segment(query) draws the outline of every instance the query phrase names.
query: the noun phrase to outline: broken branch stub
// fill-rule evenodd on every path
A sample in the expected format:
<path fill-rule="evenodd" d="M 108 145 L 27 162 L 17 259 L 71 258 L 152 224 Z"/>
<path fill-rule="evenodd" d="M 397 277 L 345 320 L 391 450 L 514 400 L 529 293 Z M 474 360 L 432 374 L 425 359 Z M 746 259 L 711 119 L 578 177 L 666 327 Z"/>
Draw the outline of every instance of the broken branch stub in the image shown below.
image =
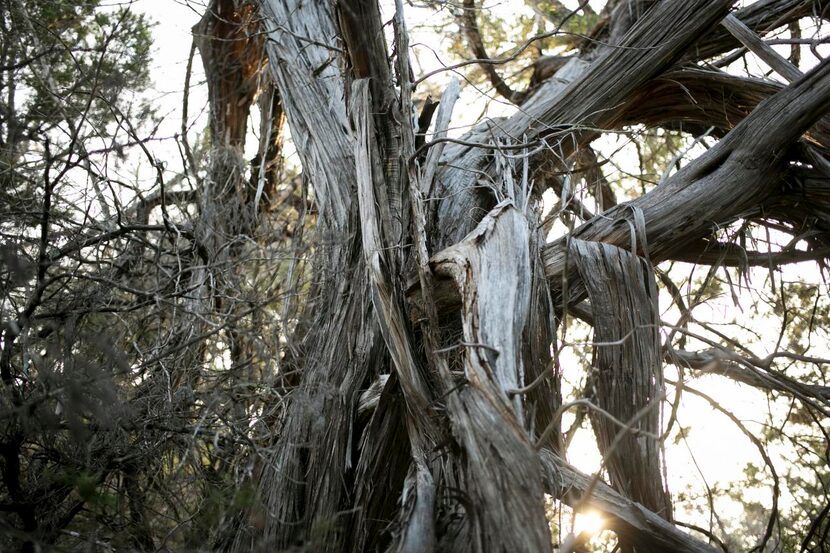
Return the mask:
<path fill-rule="evenodd" d="M 447 402 L 453 432 L 464 453 L 463 462 L 467 490 L 472 500 L 472 518 L 479 551 L 544 551 L 550 548 L 542 491 L 541 471 L 537 454 L 524 426 L 521 394 L 509 399 L 507 391 L 523 384 L 521 341 L 529 310 L 530 289 L 529 240 L 527 220 L 511 201 L 506 200 L 495 207 L 466 239 L 442 252 L 432 261 L 436 274 L 453 278 L 462 298 L 462 315 L 465 385 L 449 396 Z"/>

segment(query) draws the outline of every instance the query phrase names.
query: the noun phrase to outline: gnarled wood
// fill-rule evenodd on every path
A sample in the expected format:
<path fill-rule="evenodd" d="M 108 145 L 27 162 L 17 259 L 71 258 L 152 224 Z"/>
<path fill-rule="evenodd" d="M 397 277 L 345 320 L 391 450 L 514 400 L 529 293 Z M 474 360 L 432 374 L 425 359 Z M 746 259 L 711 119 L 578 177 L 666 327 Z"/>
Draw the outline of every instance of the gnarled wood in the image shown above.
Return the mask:
<path fill-rule="evenodd" d="M 520 344 L 529 309 L 530 290 L 529 239 L 526 219 L 510 200 L 504 200 L 485 217 L 475 231 L 459 243 L 443 251 L 433 261 L 436 274 L 453 277 L 462 298 L 463 342 L 457 345 L 464 348 L 464 384 L 447 398 L 451 424 L 456 440 L 462 445 L 466 488 L 470 496 L 475 539 L 477 551 L 543 551 L 549 549 L 550 539 L 546 527 L 541 489 L 541 472 L 533 446 L 525 430 L 520 396 L 509 397 L 507 391 L 519 387 L 524 380 Z"/>
<path fill-rule="evenodd" d="M 375 547 L 406 551 L 442 548 L 454 551 L 544 551 L 551 547 L 542 497 L 543 471 L 534 442 L 540 426 L 554 419 L 555 389 L 548 389 L 548 400 L 530 382 L 542 382 L 551 330 L 528 328 L 546 319 L 545 292 L 538 284 L 542 265 L 555 300 L 562 302 L 562 276 L 567 276 L 576 300 L 587 290 L 598 298 L 603 288 L 592 276 L 622 274 L 609 264 L 601 271 L 586 264 L 599 250 L 640 269 L 626 277 L 639 284 L 602 312 L 601 320 L 619 316 L 639 301 L 651 307 L 630 320 L 608 328 L 610 342 L 631 331 L 638 346 L 607 347 L 599 363 L 612 374 L 601 394 L 604 405 L 624 419 L 640 414 L 658 396 L 660 357 L 654 331 L 639 328 L 656 325 L 653 287 L 636 256 L 664 259 L 676 241 L 705 238 L 714 220 L 661 222 L 655 215 L 669 216 L 654 199 L 684 205 L 691 190 L 710 191 L 730 178 L 763 178 L 764 191 L 771 194 L 780 176 L 784 148 L 799 138 L 828 103 L 818 90 L 825 77 L 820 69 L 760 105 L 746 121 L 777 108 L 782 118 L 767 117 L 762 124 L 785 130 L 781 136 L 745 146 L 755 136 L 752 125 L 741 123 L 728 134 L 718 155 L 708 155 L 633 204 L 640 246 L 625 254 L 629 234 L 628 204 L 612 208 L 574 233 L 575 238 L 611 245 L 587 244 L 574 255 L 586 262 L 583 285 L 564 241 L 539 249 L 527 178 L 515 179 L 516 163 L 500 149 L 515 152 L 527 140 L 532 170 L 540 163 L 563 163 L 602 126 L 623 124 L 631 99 L 684 55 L 730 8 L 727 0 L 673 0 L 655 3 L 616 44 L 570 60 L 552 79 L 538 88 L 516 116 L 478 128 L 464 140 L 489 146 L 442 145 L 450 117 L 442 105 L 435 140 L 425 159 L 416 154 L 408 62 L 400 51 L 394 84 L 376 4 L 363 0 L 342 1 L 337 18 L 328 3 L 263 1 L 270 60 L 303 165 L 320 207 L 320 244 L 315 267 L 319 274 L 300 329 L 307 329 L 303 351 L 292 360 L 300 380 L 286 414 L 261 486 L 267 513 L 265 543 L 284 548 L 296 543 L 329 551 Z M 604 437 L 613 483 L 627 494 L 669 517 L 652 435 L 659 433 L 655 415 L 649 412 L 626 448 L 642 452 L 632 464 L 615 459 L 610 431 Z M 641 550 L 708 551 L 707 547 L 648 510 L 597 486 L 623 540 Z M 414 266 L 426 296 L 418 313 L 407 313 L 401 286 Z M 758 206 L 756 201 L 725 191 L 729 206 L 715 208 L 727 221 Z M 640 385 L 618 389 L 634 396 L 629 410 L 610 389 L 636 365 Z M 384 381 L 379 398 L 358 412 L 362 389 Z M 432 286 L 443 280 L 457 300 L 454 306 L 440 303 L 442 291 Z M 388 535 L 377 536 L 383 514 L 395 520 Z M 399 49 L 407 50 L 399 12 L 395 20 Z M 460 334 L 439 345 L 441 326 Z M 571 473 L 568 479 L 587 493 L 592 486 Z M 395 466 L 387 475 L 377 457 L 393 459 Z M 529 418 L 528 400 L 542 404 Z M 807 99 L 799 108 L 790 88 Z M 558 498 L 567 495 L 563 488 L 550 487 Z M 345 116 L 349 101 L 352 123 Z"/>
<path fill-rule="evenodd" d="M 594 369 L 590 377 L 598 406 L 630 426 L 624 429 L 595 410 L 590 413 L 598 444 L 611 478 L 612 485 L 626 497 L 643 505 L 667 519 L 671 519 L 671 504 L 662 479 L 659 447 L 656 436 L 660 434 L 660 401 L 663 395 L 657 290 L 651 265 L 628 251 L 606 244 L 575 239 L 570 242 L 569 255 L 577 267 L 590 299 L 594 318 L 594 342 L 598 343 L 594 358 Z M 632 238 L 636 239 L 635 224 L 632 220 Z"/>

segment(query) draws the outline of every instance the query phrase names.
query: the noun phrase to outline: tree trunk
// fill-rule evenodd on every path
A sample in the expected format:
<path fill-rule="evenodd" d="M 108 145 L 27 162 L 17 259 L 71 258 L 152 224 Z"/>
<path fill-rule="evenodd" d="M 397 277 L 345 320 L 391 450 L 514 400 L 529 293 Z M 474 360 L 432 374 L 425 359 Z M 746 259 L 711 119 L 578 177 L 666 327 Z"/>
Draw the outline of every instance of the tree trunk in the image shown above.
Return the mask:
<path fill-rule="evenodd" d="M 319 212 L 311 292 L 297 323 L 296 348 L 287 363 L 298 375 L 259 479 L 261 511 L 237 537 L 235 551 L 304 547 L 316 551 L 550 551 L 551 545 L 544 494 L 580 508 L 590 505 L 607 514 L 627 551 L 714 551 L 713 547 L 674 527 L 659 454 L 662 357 L 653 263 L 674 258 L 712 234 L 713 228 L 758 211 L 762 203 L 778 198 L 794 148 L 809 130 L 813 147 L 826 151 L 825 123 L 812 127 L 830 108 L 830 63 L 825 62 L 783 89 L 679 67 L 704 50 L 708 57 L 734 45 L 729 35 L 715 29 L 734 3 L 727 0 L 666 0 L 662 2 L 618 2 L 607 28 L 608 45 L 586 50 L 529 93 L 517 114 L 448 145 L 444 138 L 458 90 L 451 84 L 441 101 L 432 142 L 417 151 L 411 76 L 401 1 L 394 16 L 395 64 L 390 66 L 380 13 L 374 0 L 319 2 L 261 0 L 267 54 L 292 135 Z M 541 191 L 530 183 L 528 171 L 545 171 L 552 182 L 599 130 L 633 123 L 666 124 L 689 121 L 719 128 L 723 139 L 703 156 L 637 200 L 609 208 L 555 243 L 540 244 Z M 553 318 L 588 298 L 598 343 L 593 376 L 598 412 L 593 420 L 612 488 L 581 474 L 559 457 L 561 405 Z M 748 99 L 734 114 L 703 105 L 690 116 L 686 98 L 675 91 L 670 100 L 648 94 L 660 86 L 669 89 L 688 76 L 694 85 L 720 90 L 730 87 Z M 743 13 L 749 26 L 763 25 L 771 11 L 803 9 L 803 3 L 768 2 L 764 14 Z"/>

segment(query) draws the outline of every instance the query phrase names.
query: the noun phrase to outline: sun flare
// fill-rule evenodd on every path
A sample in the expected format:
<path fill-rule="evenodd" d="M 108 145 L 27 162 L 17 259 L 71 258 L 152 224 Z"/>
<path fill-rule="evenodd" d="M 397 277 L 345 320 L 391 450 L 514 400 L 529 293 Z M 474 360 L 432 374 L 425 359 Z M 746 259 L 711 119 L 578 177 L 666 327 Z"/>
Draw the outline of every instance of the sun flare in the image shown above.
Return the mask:
<path fill-rule="evenodd" d="M 585 533 L 592 536 L 600 532 L 604 526 L 604 521 L 600 514 L 594 511 L 588 511 L 576 514 L 574 525 L 574 534 L 579 535 Z"/>

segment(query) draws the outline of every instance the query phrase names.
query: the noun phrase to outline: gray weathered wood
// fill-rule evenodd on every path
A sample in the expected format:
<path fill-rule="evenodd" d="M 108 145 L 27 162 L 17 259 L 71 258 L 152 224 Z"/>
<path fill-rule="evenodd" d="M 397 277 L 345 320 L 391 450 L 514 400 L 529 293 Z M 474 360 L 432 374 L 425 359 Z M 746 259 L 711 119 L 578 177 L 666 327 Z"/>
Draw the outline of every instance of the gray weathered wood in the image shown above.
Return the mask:
<path fill-rule="evenodd" d="M 520 396 L 508 397 L 507 390 L 518 388 L 522 380 L 521 338 L 529 309 L 530 281 L 528 224 L 524 216 L 508 199 L 491 210 L 471 235 L 433 259 L 435 273 L 453 278 L 462 298 L 462 322 L 465 384 L 447 398 L 453 433 L 465 451 L 465 483 L 472 500 L 474 534 L 478 540 L 475 551 L 544 551 L 550 549 L 550 538 L 545 521 L 544 504 L 541 492 L 541 472 L 534 448 L 524 427 Z"/>
<path fill-rule="evenodd" d="M 753 212 L 763 198 L 769 196 L 778 185 L 785 167 L 783 161 L 787 146 L 791 144 L 830 108 L 830 62 L 825 60 L 802 78 L 765 101 L 713 148 L 651 191 L 636 200 L 609 210 L 576 229 L 572 236 L 585 240 L 600 241 L 624 247 L 629 244 L 628 219 L 632 209 L 642 212 L 650 256 L 655 262 L 670 257 L 673 250 L 682 249 L 685 245 L 710 235 L 716 228 Z M 566 240 L 562 239 L 548 245 L 544 253 L 546 272 L 552 283 L 558 282 L 565 271 Z"/>
<path fill-rule="evenodd" d="M 413 467 L 407 479 L 402 499 L 407 511 L 401 539 L 396 550 L 402 553 L 432 552 L 435 546 L 434 509 L 435 494 L 433 478 L 427 463 L 427 455 L 435 440 L 428 440 L 427 436 L 432 430 L 428 423 L 429 416 L 428 407 L 430 396 L 414 352 L 400 293 L 394 288 L 392 278 L 388 271 L 390 263 L 385 254 L 387 250 L 382 239 L 381 225 L 389 226 L 392 222 L 379 220 L 375 190 L 386 185 L 375 139 L 368 79 L 355 81 L 352 89 L 351 114 L 355 129 L 354 143 L 363 251 L 372 293 L 372 298 L 385 342 L 403 390 L 408 409 L 406 419 L 413 459 Z"/>
<path fill-rule="evenodd" d="M 671 519 L 671 502 L 662 479 L 659 445 L 655 437 L 660 434 L 660 401 L 663 395 L 657 290 L 653 270 L 649 263 L 628 251 L 608 244 L 572 239 L 570 243 L 569 255 L 577 267 L 590 299 L 594 320 L 594 342 L 598 343 L 591 378 L 597 405 L 618 419 L 627 423 L 638 417 L 629 429 L 622 429 L 597 411 L 590 412 L 598 444 L 611 478 L 612 485 L 626 497 L 643 505 L 667 519 Z M 636 236 L 632 220 L 632 237 Z M 637 417 L 645 409 L 645 414 Z"/>
<path fill-rule="evenodd" d="M 737 18 L 733 14 L 728 14 L 722 22 L 722 25 L 736 38 L 751 51 L 757 55 L 773 69 L 789 82 L 796 80 L 802 75 L 801 71 L 779 54 L 771 47 L 764 43 L 763 40 Z"/>

